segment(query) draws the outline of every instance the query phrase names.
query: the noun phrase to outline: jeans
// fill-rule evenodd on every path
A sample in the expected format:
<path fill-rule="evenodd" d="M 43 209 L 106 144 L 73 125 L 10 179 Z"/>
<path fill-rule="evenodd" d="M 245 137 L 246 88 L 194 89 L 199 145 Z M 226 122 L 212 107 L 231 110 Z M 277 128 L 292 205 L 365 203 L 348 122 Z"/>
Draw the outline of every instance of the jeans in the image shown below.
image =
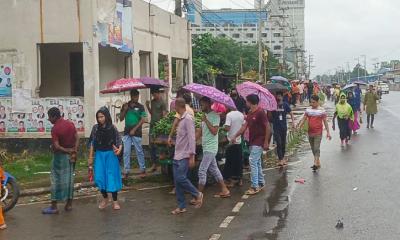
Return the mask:
<path fill-rule="evenodd" d="M 375 120 L 374 114 L 367 114 L 367 125 L 368 127 L 371 126 L 373 127 L 374 123 L 374 118 Z"/>
<path fill-rule="evenodd" d="M 214 153 L 207 152 L 203 152 L 203 157 L 199 167 L 198 173 L 199 181 L 199 185 L 205 186 L 204 185 L 206 184 L 207 176 L 207 172 L 208 172 L 214 177 L 217 182 L 219 182 L 223 181 L 223 178 L 221 173 L 219 169 L 215 158 L 216 154 Z"/>
<path fill-rule="evenodd" d="M 278 158 L 279 160 L 283 160 L 286 152 L 286 143 L 287 133 L 287 129 L 277 128 L 274 132 L 274 139 L 276 143 L 277 147 L 277 152 Z"/>
<path fill-rule="evenodd" d="M 263 148 L 259 146 L 251 146 L 250 149 L 250 155 L 249 159 L 251 171 L 251 187 L 254 188 L 258 188 L 265 185 L 264 175 L 262 169 L 261 159 L 263 152 Z"/>
<path fill-rule="evenodd" d="M 142 146 L 142 138 L 133 136 L 125 135 L 123 138 L 124 150 L 123 154 L 124 164 L 124 173 L 129 173 L 131 168 L 131 151 L 132 145 L 134 145 L 140 170 L 143 172 L 146 170 L 145 163 L 144 152 Z"/>
<path fill-rule="evenodd" d="M 188 172 L 189 168 L 189 160 L 187 159 L 184 159 L 180 160 L 174 160 L 173 163 L 173 170 L 176 195 L 178 206 L 181 209 L 186 208 L 185 196 L 185 192 L 189 193 L 193 196 L 197 197 L 199 196 L 199 192 L 198 191 L 189 180 L 187 177 Z"/>

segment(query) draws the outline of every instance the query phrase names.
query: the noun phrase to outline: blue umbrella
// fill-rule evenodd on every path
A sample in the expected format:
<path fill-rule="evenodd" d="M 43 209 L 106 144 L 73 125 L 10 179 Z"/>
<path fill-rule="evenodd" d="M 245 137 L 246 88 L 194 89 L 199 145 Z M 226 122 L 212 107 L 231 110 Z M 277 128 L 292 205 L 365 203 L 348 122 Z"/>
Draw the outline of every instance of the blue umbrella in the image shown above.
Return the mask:
<path fill-rule="evenodd" d="M 285 82 L 289 82 L 289 80 L 281 76 L 275 76 L 271 77 L 271 80 L 280 81 Z"/>

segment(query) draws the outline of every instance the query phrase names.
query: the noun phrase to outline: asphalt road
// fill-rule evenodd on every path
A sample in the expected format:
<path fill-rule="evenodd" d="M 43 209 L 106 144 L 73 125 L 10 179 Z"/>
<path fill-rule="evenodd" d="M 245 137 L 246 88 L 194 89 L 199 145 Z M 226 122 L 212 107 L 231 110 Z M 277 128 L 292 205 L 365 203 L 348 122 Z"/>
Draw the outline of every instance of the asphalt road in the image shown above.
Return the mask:
<path fill-rule="evenodd" d="M 40 211 L 44 204 L 37 204 L 18 206 L 5 216 L 9 229 L 0 233 L 0 240 L 93 239 L 100 240 L 107 239 L 139 239 L 143 240 L 208 239 L 220 240 L 236 239 L 241 240 L 264 239 L 299 239 L 303 240 L 340 239 L 397 239 L 400 232 L 398 208 L 400 196 L 400 192 L 397 188 L 400 184 L 400 165 L 398 148 L 400 136 L 400 93 L 393 92 L 389 95 L 385 96 L 373 131 L 363 128 L 348 147 L 341 149 L 337 132 L 333 133 L 334 139 L 330 142 L 324 140 L 322 147 L 322 169 L 317 173 L 311 172 L 312 156 L 306 143 L 300 152 L 291 158 L 291 166 L 284 170 L 274 169 L 266 170 L 267 189 L 256 196 L 242 199 L 246 186 L 232 190 L 232 197 L 228 199 L 213 199 L 212 195 L 219 190 L 215 187 L 209 187 L 206 192 L 205 205 L 200 209 L 189 208 L 187 213 L 181 216 L 173 216 L 168 213 L 175 207 L 175 198 L 167 193 L 171 188 L 162 188 L 128 192 L 121 194 L 122 210 L 118 212 L 108 209 L 101 211 L 97 210 L 98 197 L 75 200 L 74 211 L 53 216 L 42 216 Z M 335 229 L 338 218 L 344 222 L 344 229 Z M 305 184 L 294 183 L 296 178 L 305 178 Z"/>

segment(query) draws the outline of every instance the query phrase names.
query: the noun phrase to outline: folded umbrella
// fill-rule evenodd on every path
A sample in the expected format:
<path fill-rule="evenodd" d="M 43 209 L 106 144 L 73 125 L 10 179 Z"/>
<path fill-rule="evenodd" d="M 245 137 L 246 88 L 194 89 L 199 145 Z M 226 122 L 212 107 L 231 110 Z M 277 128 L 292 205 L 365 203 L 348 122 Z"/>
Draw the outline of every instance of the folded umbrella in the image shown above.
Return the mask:
<path fill-rule="evenodd" d="M 276 110 L 277 108 L 277 103 L 275 97 L 271 94 L 269 90 L 259 85 L 252 82 L 246 82 L 241 84 L 236 87 L 238 92 L 242 97 L 246 97 L 249 95 L 254 94 L 258 96 L 259 96 L 260 102 L 259 101 L 259 106 L 265 110 L 272 111 Z"/>
<path fill-rule="evenodd" d="M 236 108 L 235 104 L 231 97 L 227 95 L 221 91 L 211 86 L 210 86 L 194 83 L 182 87 L 185 89 L 193 93 L 210 98 L 213 102 L 216 102 L 224 105 L 229 108 L 233 109 L 237 109 Z"/>
<path fill-rule="evenodd" d="M 139 89 L 146 88 L 146 85 L 145 85 L 137 79 L 130 78 L 132 79 L 120 78 L 122 79 L 115 80 L 108 83 L 107 84 L 105 89 L 99 92 L 104 94 L 109 93 L 117 93 L 127 91 L 129 91 L 133 89 Z"/>
<path fill-rule="evenodd" d="M 139 81 L 146 85 L 146 86 L 151 87 L 158 87 L 162 88 L 165 87 L 165 88 L 169 86 L 167 82 L 156 78 L 148 77 L 143 77 L 139 78 Z"/>

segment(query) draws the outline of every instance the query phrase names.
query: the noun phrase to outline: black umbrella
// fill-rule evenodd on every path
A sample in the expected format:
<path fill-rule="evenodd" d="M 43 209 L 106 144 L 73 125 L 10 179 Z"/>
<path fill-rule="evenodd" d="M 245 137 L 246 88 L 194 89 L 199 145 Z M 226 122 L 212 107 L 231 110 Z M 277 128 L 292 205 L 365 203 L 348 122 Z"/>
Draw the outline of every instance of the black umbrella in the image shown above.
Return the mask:
<path fill-rule="evenodd" d="M 270 84 L 266 84 L 265 88 L 266 88 L 271 92 L 281 92 L 288 91 L 288 88 L 285 86 L 279 83 L 268 83 Z"/>

